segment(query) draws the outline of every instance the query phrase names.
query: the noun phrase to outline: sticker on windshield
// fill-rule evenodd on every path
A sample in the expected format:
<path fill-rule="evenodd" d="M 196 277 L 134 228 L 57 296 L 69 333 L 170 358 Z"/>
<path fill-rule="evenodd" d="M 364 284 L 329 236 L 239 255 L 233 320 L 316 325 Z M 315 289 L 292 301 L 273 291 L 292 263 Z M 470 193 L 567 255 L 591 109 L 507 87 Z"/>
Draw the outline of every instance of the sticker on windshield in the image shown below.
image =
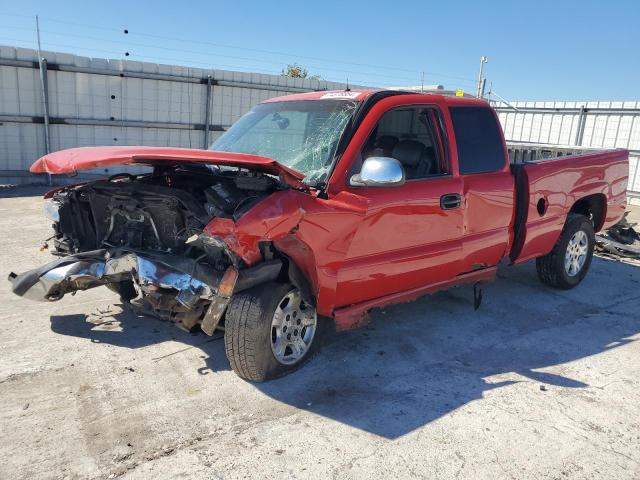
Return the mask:
<path fill-rule="evenodd" d="M 346 91 L 342 91 L 340 92 L 332 92 L 324 94 L 319 98 L 324 99 L 354 99 L 358 97 L 362 92 Z"/>

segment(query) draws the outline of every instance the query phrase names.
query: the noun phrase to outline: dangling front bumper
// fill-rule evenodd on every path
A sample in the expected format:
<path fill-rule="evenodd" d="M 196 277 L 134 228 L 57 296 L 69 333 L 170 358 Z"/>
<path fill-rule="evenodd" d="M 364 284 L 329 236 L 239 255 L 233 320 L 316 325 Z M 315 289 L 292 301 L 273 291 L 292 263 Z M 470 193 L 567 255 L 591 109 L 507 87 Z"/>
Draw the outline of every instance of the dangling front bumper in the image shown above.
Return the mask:
<path fill-rule="evenodd" d="M 57 301 L 66 294 L 80 290 L 85 290 L 110 283 L 116 283 L 132 279 L 137 285 L 152 285 L 161 288 L 178 290 L 178 299 L 181 294 L 186 304 L 193 302 L 194 294 L 197 298 L 210 299 L 216 292 L 216 288 L 223 274 L 201 263 L 169 254 L 158 256 L 152 256 L 129 252 L 116 256 L 111 256 L 105 249 L 68 256 L 18 275 L 12 272 L 9 276 L 14 294 L 38 301 Z"/>
<path fill-rule="evenodd" d="M 272 260 L 247 269 L 238 270 L 232 265 L 225 271 L 220 271 L 196 260 L 167 253 L 159 253 L 124 251 L 110 251 L 104 249 L 67 256 L 21 274 L 10 273 L 9 278 L 14 294 L 36 301 L 55 301 L 61 299 L 65 294 L 105 285 L 133 281 L 138 291 L 150 296 L 168 298 L 183 311 L 192 311 L 190 318 L 201 323 L 202 329 L 211 336 L 215 329 L 229 301 L 234 293 L 277 278 L 282 267 L 282 260 Z"/>

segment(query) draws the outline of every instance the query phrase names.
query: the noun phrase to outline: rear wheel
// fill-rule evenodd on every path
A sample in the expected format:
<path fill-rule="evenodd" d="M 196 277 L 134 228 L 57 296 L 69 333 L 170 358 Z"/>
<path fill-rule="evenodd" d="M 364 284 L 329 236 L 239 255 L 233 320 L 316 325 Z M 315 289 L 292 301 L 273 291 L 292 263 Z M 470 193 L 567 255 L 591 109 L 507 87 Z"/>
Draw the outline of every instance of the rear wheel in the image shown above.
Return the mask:
<path fill-rule="evenodd" d="M 238 294 L 233 297 L 227 309 L 225 319 L 225 350 L 232 369 L 242 378 L 252 381 L 263 381 L 278 377 L 297 369 L 307 361 L 317 352 L 320 341 L 319 323 L 315 309 L 303 301 L 298 289 L 289 284 L 268 283 Z"/>
<path fill-rule="evenodd" d="M 547 256 L 536 258 L 536 265 L 539 278 L 544 283 L 557 288 L 568 289 L 575 287 L 581 282 L 588 272 L 592 259 L 595 242 L 595 236 L 593 226 L 590 220 L 585 215 L 570 214 L 559 238 L 552 251 Z"/>

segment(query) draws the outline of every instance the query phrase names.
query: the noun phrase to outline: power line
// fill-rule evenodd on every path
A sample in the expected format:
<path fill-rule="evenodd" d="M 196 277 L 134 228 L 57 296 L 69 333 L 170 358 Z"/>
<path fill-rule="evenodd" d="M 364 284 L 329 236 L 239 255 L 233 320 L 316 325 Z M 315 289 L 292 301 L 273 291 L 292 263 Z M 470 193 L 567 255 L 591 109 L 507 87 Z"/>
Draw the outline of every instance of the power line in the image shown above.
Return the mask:
<path fill-rule="evenodd" d="M 243 60 L 282 66 L 282 62 L 280 61 L 262 59 L 247 57 L 242 57 L 218 53 L 189 50 L 139 43 L 105 39 L 82 35 L 64 33 L 64 34 L 45 30 L 41 30 L 42 33 L 47 33 L 60 36 L 94 40 L 109 43 L 115 43 L 135 47 L 143 47 L 153 49 L 159 49 L 171 51 L 179 53 L 187 53 L 192 55 L 203 56 L 208 58 L 215 57 L 227 58 L 237 60 Z M 410 78 L 406 76 L 379 74 L 381 73 L 366 72 L 349 70 L 345 70 L 313 65 L 305 65 L 306 68 L 317 70 L 326 70 L 348 74 L 355 74 L 393 79 L 397 80 L 400 79 L 406 80 Z M 416 81 L 412 77 L 411 81 Z"/>
<path fill-rule="evenodd" d="M 187 64 L 196 65 L 204 69 L 214 69 L 214 67 L 227 68 L 242 71 L 247 71 L 247 65 L 229 64 L 215 62 L 203 62 L 182 58 L 136 54 L 122 60 L 128 60 L 132 61 L 137 59 L 159 63 L 170 62 L 176 64 Z M 83 51 L 93 53 L 110 54 L 122 57 L 122 51 L 104 49 L 93 47 L 81 47 L 74 45 L 62 44 L 47 42 L 43 42 L 49 47 L 56 49 L 69 49 L 69 52 L 59 52 L 72 54 L 76 51 Z M 356 78 L 350 77 L 352 82 L 363 85 L 384 87 L 398 82 L 379 82 L 373 81 L 369 78 Z M 259 73 L 271 75 L 281 75 L 281 71 L 250 68 L 255 73 Z M 318 80 L 327 82 L 344 83 L 344 79 L 337 79 L 326 76 Z M 20 39 L 4 37 L 4 41 L 19 43 L 31 43 Z M 405 76 L 403 80 L 409 83 L 415 83 L 413 79 L 409 79 Z M 367 76 L 367 74 L 362 72 L 357 72 L 361 75 Z M 466 83 L 470 88 L 473 84 Z M 403 77 L 393 77 L 398 80 Z M 458 85 L 463 84 L 458 81 Z"/>
<path fill-rule="evenodd" d="M 246 57 L 242 57 L 217 53 L 188 50 L 142 43 L 130 42 L 119 40 L 113 40 L 97 37 L 67 33 L 61 33 L 49 30 L 41 30 L 42 33 L 47 33 L 56 36 L 70 37 L 82 39 L 87 39 L 106 43 L 110 43 L 124 45 L 131 47 L 140 47 L 166 50 L 211 58 L 212 57 L 220 57 L 238 60 L 243 60 L 282 66 L 282 62 L 278 61 Z M 354 74 L 369 77 L 376 77 L 390 79 L 397 83 L 397 81 L 415 83 L 420 76 L 412 77 L 397 75 L 390 75 L 378 73 L 339 69 L 313 65 L 304 65 L 308 68 L 319 70 L 326 70 L 346 75 Z M 4 27 L 25 30 L 29 29 L 26 27 Z M 427 80 L 437 83 L 436 79 L 428 76 Z"/>
<path fill-rule="evenodd" d="M 175 64 L 183 64 L 188 63 L 193 65 L 197 65 L 204 69 L 215 69 L 211 62 L 199 62 L 191 60 L 187 61 L 183 58 L 166 57 L 142 55 L 134 55 L 122 61 L 133 61 L 140 59 L 156 63 L 171 62 Z M 98 48 L 82 47 L 71 45 L 44 42 L 47 46 L 59 49 L 69 49 L 72 51 L 66 52 L 56 52 L 59 53 L 67 53 L 74 54 L 74 51 L 78 51 L 96 52 L 121 56 L 123 52 Z M 233 69 L 237 71 L 247 71 L 246 65 L 237 65 L 216 63 L 214 66 Z M 282 75 L 277 71 L 256 69 L 252 68 L 253 73 L 258 73 L 270 75 Z M 384 86 L 384 84 L 373 82 L 363 79 L 356 79 L 356 83 L 367 84 L 370 86 Z M 343 81 L 329 78 L 323 78 L 318 81 L 323 82 L 343 83 Z M 23 43 L 21 42 L 30 43 L 22 40 L 4 37 L 3 41 Z"/>
<path fill-rule="evenodd" d="M 170 47 L 165 47 L 155 44 L 132 42 L 66 32 L 62 33 L 51 30 L 40 30 L 54 37 L 75 38 L 130 47 L 141 47 L 145 49 L 170 51 L 182 54 L 206 57 L 208 61 L 202 62 L 191 59 L 152 55 L 134 54 L 127 50 L 124 55 L 128 57 L 157 61 L 167 61 L 182 64 L 186 62 L 195 65 L 199 65 L 209 69 L 216 66 L 243 70 L 247 70 L 247 65 L 238 65 L 224 64 L 212 61 L 212 57 L 218 57 L 282 66 L 280 61 L 240 56 Z M 328 81 L 335 81 L 343 83 L 345 78 L 349 78 L 358 83 L 370 85 L 385 85 L 403 83 L 415 84 L 419 81 L 420 75 L 413 76 L 401 75 L 391 75 L 383 73 L 367 72 L 355 70 L 344 70 L 334 67 L 314 65 L 305 65 L 309 68 L 321 71 L 324 77 L 339 75 L 340 80 L 324 79 Z M 119 51 L 100 48 L 83 47 L 53 42 L 45 42 L 50 46 L 58 48 L 69 48 L 77 50 L 100 52 L 122 56 L 123 52 Z M 249 67 L 255 72 L 279 75 L 281 71 L 265 70 Z M 2 28 L 32 31 L 30 27 L 12 26 L 6 26 Z M 466 82 L 455 81 L 456 86 L 464 86 L 473 87 L 472 81 Z M 430 76 L 427 80 L 432 83 L 449 83 Z M 103 27 L 97 27 L 101 29 L 121 33 L 129 31 Z M 74 25 L 82 25 L 75 22 L 50 19 L 54 21 Z M 371 82 L 371 76 L 387 80 Z M 353 74 L 363 77 L 363 79 L 354 79 Z M 424 84 L 424 72 L 420 72 L 422 80 Z M 152 37 L 173 38 L 151 35 L 147 35 Z M 23 41 L 15 39 L 8 39 L 12 41 Z M 206 42 L 193 42 L 197 43 L 206 44 Z M 176 39 L 183 42 L 186 40 Z M 256 49 L 246 49 L 252 50 L 261 51 Z M 401 71 L 411 71 L 401 69 Z M 22 17 L 21 15 L 12 15 Z"/>
<path fill-rule="evenodd" d="M 295 53 L 245 47 L 234 45 L 202 41 L 189 40 L 178 37 L 168 36 L 132 31 L 129 29 L 127 35 L 138 36 L 161 39 L 192 44 L 199 44 L 217 47 L 227 48 L 282 56 L 321 61 L 333 64 L 337 63 L 356 66 L 398 71 L 402 71 L 415 74 L 416 78 L 420 78 L 422 71 L 418 70 L 364 63 L 347 61 L 313 56 L 301 55 Z M 125 29 L 120 29 L 98 25 L 92 25 L 47 17 L 39 17 L 52 22 L 83 27 L 84 28 L 91 27 L 91 28 L 123 33 Z M 475 80 L 470 78 L 455 76 L 434 72 L 429 72 L 440 78 L 448 78 L 465 81 L 474 82 Z M 26 17 L 25 15 L 13 14 L 8 14 L 17 17 Z"/>

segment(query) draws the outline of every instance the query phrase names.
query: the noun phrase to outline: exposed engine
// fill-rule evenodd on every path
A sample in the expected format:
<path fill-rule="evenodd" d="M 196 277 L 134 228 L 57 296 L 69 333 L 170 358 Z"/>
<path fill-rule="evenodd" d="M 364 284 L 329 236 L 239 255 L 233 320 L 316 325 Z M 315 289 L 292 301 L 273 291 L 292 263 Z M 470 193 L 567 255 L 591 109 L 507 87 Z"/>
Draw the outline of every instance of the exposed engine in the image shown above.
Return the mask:
<path fill-rule="evenodd" d="M 273 191 L 284 188 L 276 178 L 259 173 L 194 165 L 182 165 L 178 167 L 156 167 L 152 175 L 117 174 L 108 179 L 61 189 L 47 200 L 46 210 L 54 221 L 53 254 L 78 261 L 49 265 L 48 274 L 40 276 L 39 290 L 30 289 L 30 293 L 52 300 L 60 299 L 65 293 L 104 284 L 120 294 L 124 302 L 138 311 L 174 321 L 189 329 L 201 322 L 209 310 L 224 307 L 212 301 L 217 290 L 208 286 L 218 284 L 229 267 L 242 268 L 242 261 L 238 259 L 219 242 L 209 241 L 202 233 L 204 227 L 215 217 L 237 218 Z M 270 268 L 246 269 L 245 286 L 251 283 L 246 278 L 252 275 L 262 276 Z M 279 265 L 272 265 L 268 275 L 274 275 Z M 13 285 L 26 282 L 18 279 Z"/>
<path fill-rule="evenodd" d="M 279 187 L 278 181 L 266 175 L 234 172 L 213 172 L 207 168 L 194 166 L 190 168 L 156 170 L 152 175 L 136 177 L 126 174 L 115 175 L 108 180 L 95 181 L 81 186 L 63 190 L 55 194 L 48 209 L 53 210 L 55 254 L 64 255 L 102 248 L 116 247 L 158 251 L 192 256 L 204 253 L 193 251 L 187 241 L 192 235 L 200 233 L 205 225 L 214 217 L 236 218 L 262 198 Z"/>

